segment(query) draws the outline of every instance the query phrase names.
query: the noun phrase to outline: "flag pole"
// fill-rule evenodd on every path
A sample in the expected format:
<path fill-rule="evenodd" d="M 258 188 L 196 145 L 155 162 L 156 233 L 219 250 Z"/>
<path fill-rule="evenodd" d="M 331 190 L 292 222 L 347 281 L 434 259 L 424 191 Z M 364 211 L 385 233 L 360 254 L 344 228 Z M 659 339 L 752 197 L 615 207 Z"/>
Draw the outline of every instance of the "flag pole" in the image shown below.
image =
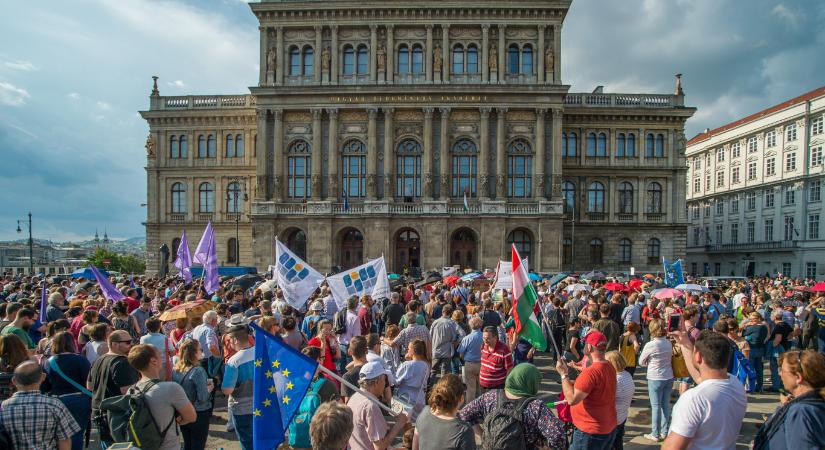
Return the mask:
<path fill-rule="evenodd" d="M 334 372 L 320 364 L 319 363 L 318 369 L 342 383 L 351 389 L 360 393 L 394 417 L 398 415 L 398 414 L 379 400 L 372 394 L 352 384 Z M 394 398 L 394 400 L 406 408 L 412 409 L 414 407 Z"/>

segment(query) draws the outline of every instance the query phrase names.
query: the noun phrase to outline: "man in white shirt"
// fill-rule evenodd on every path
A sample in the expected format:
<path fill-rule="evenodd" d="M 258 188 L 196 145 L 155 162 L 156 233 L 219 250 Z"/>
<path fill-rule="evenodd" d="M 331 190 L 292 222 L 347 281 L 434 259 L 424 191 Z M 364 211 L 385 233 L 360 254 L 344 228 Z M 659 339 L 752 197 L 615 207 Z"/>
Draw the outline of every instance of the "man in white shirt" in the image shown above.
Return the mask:
<path fill-rule="evenodd" d="M 663 450 L 704 449 L 716 449 L 735 450 L 736 442 L 747 408 L 747 398 L 744 387 L 737 378 L 727 373 L 731 349 L 728 338 L 721 334 L 710 330 L 703 330 L 694 344 L 691 344 L 687 331 L 677 332 L 687 367 L 697 386 L 685 392 L 674 405 L 670 432 L 663 445 Z"/>
<path fill-rule="evenodd" d="M 362 335 L 360 322 L 357 314 L 358 300 L 358 296 L 352 296 L 347 299 L 346 322 L 346 331 L 338 336 L 340 356 L 337 362 L 340 373 L 346 373 L 346 366 L 352 359 L 348 352 L 350 341 L 352 337 Z"/>

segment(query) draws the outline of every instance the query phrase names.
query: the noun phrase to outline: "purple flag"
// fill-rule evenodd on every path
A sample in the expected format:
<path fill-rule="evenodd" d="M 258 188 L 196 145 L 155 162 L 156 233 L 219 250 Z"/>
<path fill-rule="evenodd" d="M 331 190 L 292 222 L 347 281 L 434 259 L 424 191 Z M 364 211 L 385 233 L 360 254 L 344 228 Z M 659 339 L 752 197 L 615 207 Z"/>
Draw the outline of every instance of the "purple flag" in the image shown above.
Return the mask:
<path fill-rule="evenodd" d="M 43 324 L 47 324 L 47 317 L 46 312 L 48 295 L 47 290 L 48 284 L 45 278 L 43 279 L 42 286 L 39 320 Z"/>
<path fill-rule="evenodd" d="M 188 242 L 185 230 L 184 229 L 177 251 L 177 257 L 174 263 L 174 267 L 178 268 L 180 274 L 188 285 L 193 281 L 192 280 L 191 268 L 192 264 L 192 259 L 188 245 Z"/>
<path fill-rule="evenodd" d="M 208 295 L 218 291 L 220 285 L 218 270 L 218 264 L 215 237 L 211 222 L 210 220 L 194 253 L 193 262 L 203 264 L 204 287 Z"/>
<path fill-rule="evenodd" d="M 100 289 L 104 296 L 106 298 L 112 301 L 119 301 L 124 300 L 126 296 L 118 290 L 115 286 L 111 284 L 107 277 L 103 276 L 99 271 L 94 265 L 90 265 L 89 268 L 93 273 L 99 285 Z"/>

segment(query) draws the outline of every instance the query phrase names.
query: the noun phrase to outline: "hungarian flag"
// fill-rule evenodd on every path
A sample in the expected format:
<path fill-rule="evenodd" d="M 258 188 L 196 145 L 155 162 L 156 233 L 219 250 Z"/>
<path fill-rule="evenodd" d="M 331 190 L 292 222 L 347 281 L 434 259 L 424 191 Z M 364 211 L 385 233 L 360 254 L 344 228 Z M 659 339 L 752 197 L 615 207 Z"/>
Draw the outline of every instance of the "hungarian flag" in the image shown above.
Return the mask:
<path fill-rule="evenodd" d="M 537 292 L 529 279 L 527 271 L 514 244 L 512 244 L 512 263 L 513 295 L 514 301 L 513 316 L 516 333 L 539 351 L 545 351 L 547 344 L 546 339 L 534 311 L 538 298 Z"/>

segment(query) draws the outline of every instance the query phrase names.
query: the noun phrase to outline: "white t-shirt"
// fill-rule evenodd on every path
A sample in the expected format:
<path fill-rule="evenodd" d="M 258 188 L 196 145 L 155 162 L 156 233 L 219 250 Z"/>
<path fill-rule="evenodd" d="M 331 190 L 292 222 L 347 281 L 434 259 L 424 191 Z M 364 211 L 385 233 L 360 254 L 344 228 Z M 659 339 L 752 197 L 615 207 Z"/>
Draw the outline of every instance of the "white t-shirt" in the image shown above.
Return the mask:
<path fill-rule="evenodd" d="M 633 378 L 627 371 L 623 370 L 617 375 L 616 393 L 615 404 L 616 402 L 617 419 L 617 423 L 621 424 L 625 422 L 627 418 L 629 409 L 635 390 Z"/>
<path fill-rule="evenodd" d="M 736 446 L 736 439 L 739 433 L 747 408 L 747 399 L 743 385 L 734 376 L 729 376 L 728 380 L 705 380 L 695 387 L 685 392 L 673 407 L 670 431 L 692 439 L 689 449 L 699 450 L 724 449 L 734 450 Z"/>

